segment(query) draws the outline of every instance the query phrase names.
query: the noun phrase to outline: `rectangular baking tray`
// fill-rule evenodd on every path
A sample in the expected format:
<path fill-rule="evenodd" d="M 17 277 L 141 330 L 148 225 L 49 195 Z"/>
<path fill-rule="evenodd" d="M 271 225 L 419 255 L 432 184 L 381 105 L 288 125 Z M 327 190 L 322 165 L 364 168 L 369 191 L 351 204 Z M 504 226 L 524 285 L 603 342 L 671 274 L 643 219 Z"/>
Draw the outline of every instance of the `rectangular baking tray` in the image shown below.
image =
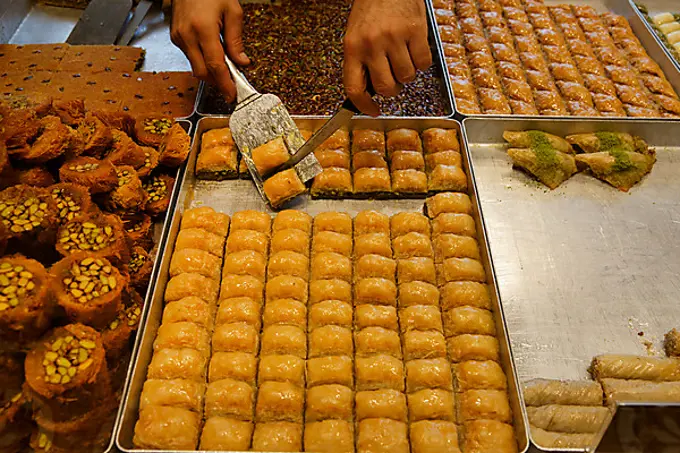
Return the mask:
<path fill-rule="evenodd" d="M 3 0 L 0 5 L 0 43 L 15 44 L 36 44 L 65 42 L 83 12 L 79 9 L 49 6 L 41 4 L 34 0 Z M 160 3 L 155 1 L 137 31 L 130 45 L 146 49 L 146 55 L 141 70 L 150 72 L 175 71 L 191 71 L 190 64 L 180 49 L 173 45 L 170 40 L 169 22 L 161 10 Z M 195 114 L 202 89 L 199 85 L 193 111 L 186 118 L 190 118 Z"/>
<path fill-rule="evenodd" d="M 161 321 L 164 289 L 169 278 L 168 273 L 175 240 L 178 233 L 181 216 L 185 210 L 206 205 L 231 215 L 238 211 L 249 209 L 272 212 L 262 200 L 251 182 L 243 180 L 219 182 L 196 180 L 194 170 L 202 134 L 209 129 L 228 127 L 228 117 L 201 118 L 198 122 L 186 171 L 182 181 L 180 194 L 169 225 L 169 230 L 162 253 L 153 294 L 151 298 L 136 361 L 129 376 L 129 385 L 120 419 L 116 438 L 117 446 L 122 452 L 149 453 L 153 451 L 135 449 L 132 442 L 141 392 L 151 358 L 154 340 Z M 501 347 L 501 360 L 509 382 L 509 393 L 520 452 L 525 452 L 529 448 L 527 431 L 526 412 L 522 403 L 502 309 L 497 296 L 493 267 L 489 258 L 485 233 L 482 227 L 481 212 L 478 208 L 476 191 L 467 153 L 463 152 L 464 158 L 463 162 L 470 188 L 469 192 L 475 207 L 474 213 L 479 233 L 478 237 L 485 267 L 492 292 L 498 336 Z M 377 210 L 390 215 L 403 211 L 422 212 L 424 200 L 391 200 L 387 201 L 351 200 L 313 200 L 307 196 L 301 196 L 291 208 L 301 210 L 313 215 L 328 211 L 343 211 L 353 216 L 363 210 Z M 404 127 L 422 130 L 431 127 L 454 128 L 461 132 L 460 123 L 447 119 L 424 119 L 407 118 L 403 119 L 355 119 L 350 128 L 369 128 L 384 130 Z M 306 117 L 296 120 L 301 127 L 318 127 L 327 117 L 310 118 Z"/>
<path fill-rule="evenodd" d="M 521 382 L 536 378 L 563 379 L 590 379 L 587 370 L 593 356 L 605 353 L 647 355 L 651 353 L 663 355 L 663 334 L 677 326 L 680 316 L 680 282 L 680 177 L 680 123 L 664 121 L 558 120 L 511 120 L 470 118 L 464 121 L 465 139 L 470 157 L 488 242 L 518 375 Z M 649 175 L 626 194 L 588 175 L 577 174 L 553 191 L 513 168 L 502 138 L 503 130 L 541 130 L 558 135 L 599 131 L 629 132 L 643 137 L 657 152 L 657 162 Z"/>
<path fill-rule="evenodd" d="M 431 116 L 422 118 L 437 118 L 450 117 L 455 113 L 454 108 L 452 91 L 446 67 L 440 38 L 438 33 L 431 0 L 426 0 L 428 25 L 429 29 L 430 43 L 433 61 L 440 84 L 440 95 L 443 99 L 446 110 L 445 114 L 439 117 Z M 196 113 L 202 117 L 215 116 L 223 116 L 232 112 L 208 112 L 206 105 L 210 90 L 205 87 L 205 83 L 201 81 L 201 86 L 204 87 L 198 98 L 196 106 Z M 242 0 L 242 3 L 263 3 L 262 1 L 246 0 Z M 387 116 L 390 118 L 406 118 L 397 116 Z"/>
<path fill-rule="evenodd" d="M 642 13 L 637 7 L 636 3 L 647 7 L 650 16 L 656 14 L 665 12 L 680 13 L 680 3 L 676 0 L 640 0 L 636 2 L 633 0 L 629 0 L 631 6 L 644 24 L 655 39 L 657 43 L 664 51 L 675 66 L 677 71 L 680 71 L 680 62 L 676 60 L 670 50 L 665 45 L 651 23 L 648 22 Z"/>
<path fill-rule="evenodd" d="M 648 27 L 644 18 L 640 16 L 636 7 L 627 0 L 544 0 L 545 5 L 552 6 L 563 4 L 582 5 L 591 6 L 601 13 L 609 11 L 622 16 L 628 20 L 633 31 L 650 56 L 661 68 L 676 92 L 680 95 L 680 68 L 659 42 L 654 33 Z M 456 117 L 482 118 L 496 117 L 501 118 L 561 118 L 563 117 L 540 116 L 531 115 L 527 116 L 517 115 L 492 115 L 482 114 L 468 115 L 460 114 Z M 563 118 L 575 118 L 590 119 L 591 117 L 581 117 L 567 116 Z M 629 117 L 623 117 L 616 120 L 636 120 Z M 455 101 L 455 96 L 452 96 L 454 108 L 458 113 Z M 445 64 L 446 73 L 448 79 L 448 69 Z M 594 119 L 603 117 L 592 117 Z M 675 0 L 666 0 L 670 2 Z"/>
<path fill-rule="evenodd" d="M 179 167 L 174 177 L 176 182 L 171 195 L 170 204 L 165 216 L 154 223 L 154 247 L 150 254 L 155 258 L 149 284 L 146 292 L 143 296 L 144 300 L 143 308 L 139 323 L 139 327 L 136 333 L 130 358 L 126 374 L 127 377 L 122 389 L 123 390 L 110 440 L 104 453 L 112 453 L 116 451 L 115 444 L 115 440 L 118 429 L 118 421 L 122 412 L 128 385 L 129 377 L 134 365 L 142 335 L 144 328 L 146 315 L 154 289 L 154 284 L 157 279 L 157 276 L 160 265 L 160 260 L 169 228 L 170 223 L 173 216 L 173 211 L 179 197 L 181 188 L 179 182 L 182 180 L 186 170 L 187 165 L 186 163 Z M 191 122 L 187 120 L 178 120 L 187 133 L 191 135 L 193 126 Z"/>

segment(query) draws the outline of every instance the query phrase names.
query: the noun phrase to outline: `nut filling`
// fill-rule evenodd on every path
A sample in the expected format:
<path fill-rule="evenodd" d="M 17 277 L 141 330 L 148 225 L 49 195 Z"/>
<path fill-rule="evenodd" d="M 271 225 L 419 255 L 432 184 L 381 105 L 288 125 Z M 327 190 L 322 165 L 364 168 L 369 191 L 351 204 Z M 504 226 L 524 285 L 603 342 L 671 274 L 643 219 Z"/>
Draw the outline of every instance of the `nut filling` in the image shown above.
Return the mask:
<path fill-rule="evenodd" d="M 74 165 L 68 166 L 69 170 L 77 172 L 82 173 L 95 170 L 99 168 L 99 164 L 95 163 L 85 163 L 87 164 L 78 165 Z"/>
<path fill-rule="evenodd" d="M 100 227 L 91 222 L 75 222 L 67 225 L 64 229 L 60 230 L 59 236 L 59 240 L 65 250 L 70 251 L 84 250 L 87 251 L 97 251 L 102 249 L 114 242 L 114 232 L 111 226 Z"/>
<path fill-rule="evenodd" d="M 114 275 L 112 266 L 104 264 L 101 259 L 90 258 L 86 258 L 79 263 L 74 263 L 70 270 L 70 276 L 63 279 L 62 281 L 67 292 L 71 294 L 79 303 L 86 303 L 115 289 L 118 283 Z"/>
<path fill-rule="evenodd" d="M 125 323 L 129 327 L 133 327 L 137 325 L 139 321 L 139 317 L 141 316 L 141 308 L 137 305 L 133 305 L 133 306 L 126 308 L 123 313 L 119 314 L 119 317 L 115 320 L 111 322 L 108 326 L 110 330 L 114 330 Z"/>
<path fill-rule="evenodd" d="M 118 187 L 122 187 L 130 182 L 132 177 L 132 173 L 127 170 L 125 170 L 117 172 L 118 178 Z"/>
<path fill-rule="evenodd" d="M 14 233 L 20 233 L 26 231 L 30 231 L 41 224 L 45 216 L 48 205 L 35 197 L 31 197 L 25 200 L 6 200 L 0 203 L 0 217 L 4 225 Z"/>
<path fill-rule="evenodd" d="M 93 363 L 91 356 L 91 351 L 97 347 L 94 341 L 85 339 L 80 340 L 71 335 L 56 338 L 56 340 L 50 345 L 50 350 L 44 353 L 42 365 L 45 371 L 44 381 L 53 384 L 68 384 L 79 371 L 87 370 Z"/>
<path fill-rule="evenodd" d="M 148 193 L 150 202 L 155 202 L 160 200 L 164 198 L 167 194 L 167 186 L 164 180 L 160 178 L 154 177 L 149 180 L 144 186 L 144 190 Z"/>
<path fill-rule="evenodd" d="M 168 119 L 162 118 L 164 119 L 146 119 L 144 122 L 144 130 L 151 133 L 158 135 L 162 135 L 166 134 L 169 129 L 172 125 L 171 121 Z"/>
<path fill-rule="evenodd" d="M 50 450 L 51 449 L 52 443 L 51 441 L 45 433 L 41 432 L 38 438 L 38 447 L 46 451 Z"/>
<path fill-rule="evenodd" d="M 0 312 L 16 307 L 24 296 L 30 295 L 35 288 L 34 276 L 22 266 L 15 266 L 8 262 L 0 263 Z"/>
<path fill-rule="evenodd" d="M 59 218 L 63 222 L 72 220 L 81 210 L 80 206 L 64 189 L 53 189 L 51 194 L 57 206 Z"/>
<path fill-rule="evenodd" d="M 131 273 L 135 273 L 139 271 L 143 267 L 147 260 L 147 256 L 137 253 L 133 253 L 128 265 Z"/>

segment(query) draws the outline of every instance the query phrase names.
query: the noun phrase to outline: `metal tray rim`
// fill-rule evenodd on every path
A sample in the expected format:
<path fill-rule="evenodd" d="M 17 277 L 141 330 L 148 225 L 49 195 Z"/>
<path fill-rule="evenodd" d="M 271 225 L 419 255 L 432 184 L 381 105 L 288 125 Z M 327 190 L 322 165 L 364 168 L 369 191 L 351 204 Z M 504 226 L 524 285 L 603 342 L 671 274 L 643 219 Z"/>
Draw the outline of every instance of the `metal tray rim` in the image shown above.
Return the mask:
<path fill-rule="evenodd" d="M 654 38 L 658 45 L 662 48 L 664 52 L 674 65 L 676 70 L 680 72 L 680 61 L 676 60 L 670 51 L 663 42 L 656 31 L 638 8 L 634 0 L 628 0 L 631 7 L 643 23 L 649 32 Z"/>

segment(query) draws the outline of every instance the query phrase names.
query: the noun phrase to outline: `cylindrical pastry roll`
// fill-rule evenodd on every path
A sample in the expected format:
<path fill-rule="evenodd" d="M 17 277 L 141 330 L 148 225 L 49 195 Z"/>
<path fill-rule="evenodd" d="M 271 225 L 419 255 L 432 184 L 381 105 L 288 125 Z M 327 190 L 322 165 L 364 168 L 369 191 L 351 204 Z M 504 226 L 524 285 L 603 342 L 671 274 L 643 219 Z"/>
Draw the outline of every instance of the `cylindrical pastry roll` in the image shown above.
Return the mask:
<path fill-rule="evenodd" d="M 420 331 L 412 330 L 402 334 L 404 358 L 407 360 L 436 358 L 441 357 L 446 357 L 447 348 L 445 339 L 443 334 L 437 331 L 432 330 L 426 331 Z"/>
<path fill-rule="evenodd" d="M 148 406 L 142 411 L 136 424 L 133 442 L 137 448 L 145 448 L 165 450 L 195 450 L 198 444 L 200 432 L 201 414 L 184 409 L 162 406 Z"/>
<path fill-rule="evenodd" d="M 307 304 L 308 296 L 308 287 L 307 283 L 304 279 L 297 277 L 285 275 L 281 275 L 267 281 L 266 288 L 266 300 L 267 302 L 279 299 L 294 299 Z"/>
<path fill-rule="evenodd" d="M 213 382 L 225 379 L 232 379 L 242 381 L 254 387 L 257 370 L 257 359 L 254 354 L 243 352 L 214 352 L 211 358 L 209 366 L 209 382 Z"/>
<path fill-rule="evenodd" d="M 336 384 L 348 387 L 353 387 L 354 379 L 352 358 L 348 356 L 327 356 L 315 358 L 307 359 L 306 363 L 307 371 L 306 379 L 307 387 L 311 388 L 322 385 Z"/>
<path fill-rule="evenodd" d="M 451 309 L 443 313 L 443 319 L 444 333 L 447 338 L 453 336 L 464 334 L 495 335 L 496 333 L 495 321 L 493 315 L 490 311 L 473 307 L 465 306 Z"/>
<path fill-rule="evenodd" d="M 309 256 L 309 246 L 310 240 L 308 234 L 298 229 L 290 228 L 289 229 L 279 230 L 273 234 L 271 242 L 271 253 L 274 257 L 279 252 L 287 251 L 301 254 L 307 257 Z"/>
<path fill-rule="evenodd" d="M 531 426 L 531 436 L 534 443 L 541 448 L 583 448 L 592 447 L 595 440 L 596 435 L 592 433 L 574 433 L 552 432 L 544 430 L 535 426 Z"/>
<path fill-rule="evenodd" d="M 335 300 L 326 300 L 321 302 L 314 304 L 309 308 L 308 327 L 310 331 L 318 327 L 329 325 L 334 325 L 346 327 L 351 327 L 353 320 L 353 312 L 352 305 L 346 302 Z"/>
<path fill-rule="evenodd" d="M 456 391 L 461 392 L 471 389 L 490 389 L 503 390 L 507 389 L 507 382 L 506 377 L 500 365 L 496 362 L 488 360 L 486 361 L 479 361 L 471 360 L 462 362 L 454 366 L 456 378 Z"/>
<path fill-rule="evenodd" d="M 435 306 L 439 306 L 440 300 L 440 293 L 436 286 L 430 283 L 417 281 L 412 282 L 401 283 L 399 287 L 398 303 L 399 307 L 403 308 L 411 306 L 431 305 Z"/>
<path fill-rule="evenodd" d="M 669 402 L 680 402 L 680 385 L 677 381 L 669 382 L 652 382 L 640 380 L 634 380 L 614 379 L 604 378 L 602 384 L 607 404 L 611 405 L 615 402 L 636 401 Z"/>
<path fill-rule="evenodd" d="M 472 214 L 472 206 L 471 201 L 468 195 L 463 193 L 456 193 L 448 192 L 435 195 L 427 199 L 426 202 L 427 214 L 431 219 L 435 219 L 440 214 L 445 213 Z"/>
<path fill-rule="evenodd" d="M 174 251 L 177 252 L 184 249 L 199 249 L 208 252 L 217 257 L 221 258 L 224 253 L 224 246 L 225 238 L 205 230 L 197 228 L 188 228 L 186 229 L 180 230 L 176 239 Z"/>
<path fill-rule="evenodd" d="M 593 406 L 546 405 L 538 407 L 527 407 L 527 412 L 531 425 L 549 431 L 572 433 L 598 433 L 601 427 L 607 420 L 611 413 L 609 408 Z"/>
<path fill-rule="evenodd" d="M 140 400 L 140 410 L 144 410 L 145 407 L 157 405 L 158 406 L 166 406 L 185 409 L 200 413 L 203 408 L 203 401 L 205 390 L 205 384 L 189 380 L 184 380 L 180 379 L 170 380 L 148 379 L 144 384 Z"/>
<path fill-rule="evenodd" d="M 354 252 L 355 260 L 365 255 L 374 254 L 389 258 L 392 258 L 392 249 L 390 239 L 388 235 L 384 233 L 367 233 L 354 238 Z"/>
<path fill-rule="evenodd" d="M 159 327 L 156 338 L 154 341 L 154 351 L 165 349 L 178 349 L 189 348 L 197 350 L 206 356 L 210 356 L 210 338 L 208 332 L 202 327 L 196 324 L 189 322 L 176 322 L 178 323 L 163 324 Z"/>
<path fill-rule="evenodd" d="M 400 329 L 402 333 L 413 330 L 418 330 L 425 331 L 430 330 L 443 332 L 441 312 L 437 306 L 433 305 L 413 305 L 399 310 Z"/>
<path fill-rule="evenodd" d="M 426 359 L 410 360 L 406 362 L 406 389 L 409 394 L 424 389 L 439 388 L 445 390 L 452 391 L 452 377 L 450 364 L 446 358 L 437 358 L 435 359 Z"/>
<path fill-rule="evenodd" d="M 303 388 L 305 384 L 305 360 L 294 355 L 283 355 L 275 354 L 273 355 L 265 355 L 261 357 L 259 365 L 258 378 L 257 378 L 260 385 L 264 382 L 272 381 L 275 382 L 289 382 Z"/>
<path fill-rule="evenodd" d="M 155 351 L 148 369 L 147 379 L 189 379 L 201 382 L 205 382 L 208 357 L 197 350 L 186 348 L 182 349 L 164 349 Z"/>
<path fill-rule="evenodd" d="M 275 233 L 282 230 L 291 229 L 296 229 L 306 233 L 308 237 L 311 232 L 312 222 L 312 217 L 308 214 L 304 212 L 295 210 L 285 210 L 278 213 L 274 219 L 272 225 L 272 232 Z"/>
<path fill-rule="evenodd" d="M 424 389 L 408 394 L 409 420 L 412 423 L 422 420 L 438 420 L 455 421 L 454 409 L 455 405 L 453 392 L 440 389 Z"/>
<path fill-rule="evenodd" d="M 217 299 L 219 287 L 219 283 L 211 279 L 195 273 L 182 273 L 170 279 L 167 284 L 164 296 L 165 302 L 170 302 L 193 296 L 198 297 L 210 304 L 215 303 Z"/>
<path fill-rule="evenodd" d="M 484 419 L 495 420 L 509 424 L 512 420 L 511 410 L 509 404 L 508 396 L 505 391 L 491 390 L 470 390 L 460 394 L 457 408 L 459 421 L 464 421 Z"/>
<path fill-rule="evenodd" d="M 238 252 L 230 253 L 225 257 L 222 269 L 223 275 L 234 275 L 251 276 L 264 281 L 265 277 L 265 271 L 267 264 L 264 256 L 257 252 L 250 250 L 244 250 Z"/>
<path fill-rule="evenodd" d="M 352 332 L 349 328 L 333 325 L 329 325 L 316 328 L 309 333 L 308 340 L 309 349 L 308 354 L 309 358 L 328 356 L 341 355 L 352 356 L 354 350 L 354 346 L 352 340 Z"/>
<path fill-rule="evenodd" d="M 298 277 L 308 281 L 309 273 L 309 259 L 303 254 L 290 251 L 281 251 L 271 255 L 267 267 L 267 277 L 271 279 L 280 275 L 288 275 Z"/>
<path fill-rule="evenodd" d="M 265 304 L 263 315 L 263 324 L 265 328 L 272 325 L 289 325 L 298 327 L 305 330 L 307 323 L 307 306 L 302 302 L 291 299 L 277 299 L 279 300 L 270 301 Z"/>
<path fill-rule="evenodd" d="M 309 303 L 312 305 L 325 300 L 338 300 L 349 303 L 352 303 L 352 285 L 346 281 L 337 279 L 323 280 L 315 280 L 313 278 L 309 285 Z"/>
<path fill-rule="evenodd" d="M 255 426 L 252 442 L 251 451 L 271 452 L 274 451 L 298 452 L 302 450 L 302 442 L 303 424 L 294 422 L 258 422 Z"/>
<path fill-rule="evenodd" d="M 362 329 L 368 327 L 381 327 L 396 331 L 398 328 L 398 321 L 396 309 L 394 306 L 367 304 L 355 306 L 355 317 L 354 321 L 356 329 Z"/>
<path fill-rule="evenodd" d="M 264 284 L 260 278 L 247 275 L 223 275 L 219 291 L 220 300 L 239 298 L 248 298 L 260 304 L 262 303 L 264 290 Z M 168 288 L 174 279 L 178 279 L 184 275 L 197 275 L 195 274 L 181 274 L 176 277 L 168 284 Z M 167 288 L 166 290 L 166 302 L 167 300 Z M 208 297 L 206 293 L 203 297 Z M 205 288 L 201 290 L 206 291 Z"/>
<path fill-rule="evenodd" d="M 354 234 L 355 238 L 361 235 L 371 233 L 383 233 L 389 236 L 390 232 L 390 223 L 389 218 L 387 215 L 374 211 L 363 211 L 358 213 L 354 220 Z"/>
<path fill-rule="evenodd" d="M 356 386 L 357 391 L 366 390 L 376 390 L 385 388 L 389 388 L 401 391 L 404 391 L 404 370 L 402 360 L 388 355 L 379 355 L 365 358 L 356 358 L 355 364 Z"/>
<path fill-rule="evenodd" d="M 351 234 L 338 233 L 330 231 L 315 232 L 312 243 L 312 253 L 315 254 L 327 252 L 337 253 L 346 256 L 351 256 L 353 247 L 352 238 Z"/>
<path fill-rule="evenodd" d="M 268 381 L 260 384 L 258 392 L 255 413 L 256 420 L 260 422 L 277 421 L 281 421 L 302 422 L 304 410 L 304 389 L 291 383 L 272 382 Z"/>
<path fill-rule="evenodd" d="M 214 416 L 230 417 L 245 421 L 253 421 L 255 394 L 253 387 L 245 382 L 231 379 L 222 379 L 222 380 L 211 382 L 208 386 L 205 393 L 205 407 L 204 414 L 207 419 Z"/>
<path fill-rule="evenodd" d="M 599 380 L 605 378 L 628 379 L 641 379 L 653 381 L 680 381 L 680 359 L 647 357 L 623 355 L 602 355 L 594 358 L 592 362 L 590 370 L 592 375 Z"/>
<path fill-rule="evenodd" d="M 236 322 L 238 323 L 224 324 L 216 327 L 212 337 L 212 348 L 213 352 L 244 352 L 254 354 L 258 352 L 259 336 L 259 330 L 256 330 L 254 326 L 243 322 Z"/>
<path fill-rule="evenodd" d="M 257 252 L 265 256 L 267 256 L 269 245 L 269 238 L 268 234 L 253 230 L 242 229 L 240 230 L 233 230 L 229 235 L 226 242 L 226 249 L 227 253 L 232 253 L 249 250 Z"/>
<path fill-rule="evenodd" d="M 424 420 L 411 423 L 410 428 L 409 437 L 411 445 L 411 451 L 414 453 L 459 453 L 457 427 L 454 423 L 449 421 L 429 420 Z"/>
<path fill-rule="evenodd" d="M 407 412 L 406 397 L 403 392 L 391 389 L 381 389 L 383 390 L 365 391 L 357 392 L 355 399 L 356 403 L 356 420 L 359 421 L 370 418 L 386 418 L 398 421 L 407 422 Z"/>
<path fill-rule="evenodd" d="M 465 441 L 463 447 L 464 452 L 477 453 L 492 451 L 495 453 L 516 453 L 518 450 L 515 435 L 515 431 L 511 425 L 494 420 L 475 420 L 464 423 Z"/>
<path fill-rule="evenodd" d="M 324 212 L 315 216 L 313 230 L 315 235 L 323 231 L 330 231 L 348 235 L 352 235 L 353 230 L 351 217 L 347 214 L 342 212 Z"/>
<path fill-rule="evenodd" d="M 229 230 L 229 226 L 230 218 L 225 214 L 216 212 L 213 208 L 207 207 L 200 207 L 198 208 L 190 209 L 183 214 L 180 226 L 180 230 L 183 230 L 191 228 L 200 228 L 222 237 L 226 237 Z"/>
<path fill-rule="evenodd" d="M 603 394 L 602 387 L 597 381 L 567 381 L 540 379 L 535 379 L 524 384 L 523 393 L 526 406 L 541 406 L 551 404 L 589 406 L 601 406 L 603 401 Z"/>
<path fill-rule="evenodd" d="M 363 278 L 355 283 L 354 304 L 356 305 L 369 304 L 395 306 L 397 305 L 397 286 L 393 281 L 383 278 Z"/>
<path fill-rule="evenodd" d="M 247 451 L 250 447 L 253 430 L 253 423 L 234 419 L 226 417 L 212 417 L 207 419 L 201 433 L 200 450 L 225 451 Z"/>
<path fill-rule="evenodd" d="M 387 354 L 401 359 L 402 355 L 401 345 L 399 335 L 396 331 L 391 330 L 381 327 L 368 327 L 355 332 L 354 341 L 356 349 L 356 357 L 364 357 L 379 354 Z"/>
<path fill-rule="evenodd" d="M 215 326 L 219 326 L 223 324 L 238 322 L 243 322 L 254 326 L 256 330 L 260 331 L 261 319 L 261 304 L 248 297 L 238 297 L 236 298 L 224 299 L 220 302 L 215 321 Z M 165 311 L 167 311 L 168 304 Z"/>
<path fill-rule="evenodd" d="M 194 273 L 199 274 L 217 281 L 220 276 L 220 272 L 221 258 L 210 253 L 199 249 L 186 248 L 179 250 L 175 250 L 172 257 L 170 265 L 170 276 L 173 277 L 182 273 Z"/>
<path fill-rule="evenodd" d="M 328 452 L 354 452 L 354 431 L 353 426 L 350 422 L 342 420 L 325 420 L 318 422 L 306 423 L 304 430 L 304 445 L 305 451 Z"/>
<path fill-rule="evenodd" d="M 408 441 L 407 424 L 403 422 L 382 418 L 369 418 L 358 423 L 358 430 L 356 443 L 358 451 L 364 452 L 387 453 L 408 453 L 410 450 Z"/>
<path fill-rule="evenodd" d="M 333 384 L 328 385 L 321 385 L 313 387 L 307 389 L 305 419 L 306 422 L 314 422 L 329 419 L 352 420 L 354 405 L 354 392 L 348 387 L 343 385 Z"/>
<path fill-rule="evenodd" d="M 166 305 L 163 311 L 162 324 L 169 324 L 179 322 L 191 322 L 199 325 L 207 329 L 211 329 L 213 320 L 213 311 L 207 303 L 196 297 L 188 297 L 177 301 L 171 302 Z"/>
<path fill-rule="evenodd" d="M 391 237 L 394 239 L 409 233 L 420 233 L 429 237 L 430 233 L 430 224 L 427 218 L 423 214 L 411 212 L 403 212 L 393 215 L 390 220 L 391 230 Z"/>

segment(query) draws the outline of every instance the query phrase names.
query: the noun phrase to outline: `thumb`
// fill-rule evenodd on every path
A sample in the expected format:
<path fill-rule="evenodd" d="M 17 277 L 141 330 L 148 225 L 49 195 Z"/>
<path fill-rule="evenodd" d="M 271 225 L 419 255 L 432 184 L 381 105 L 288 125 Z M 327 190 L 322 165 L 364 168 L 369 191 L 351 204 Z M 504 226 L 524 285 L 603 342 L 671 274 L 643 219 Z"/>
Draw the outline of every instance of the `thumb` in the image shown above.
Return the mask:
<path fill-rule="evenodd" d="M 242 38 L 243 20 L 243 12 L 237 0 L 234 0 L 224 13 L 224 31 L 226 51 L 229 57 L 238 65 L 246 65 L 250 64 L 250 60 L 245 52 Z"/>

